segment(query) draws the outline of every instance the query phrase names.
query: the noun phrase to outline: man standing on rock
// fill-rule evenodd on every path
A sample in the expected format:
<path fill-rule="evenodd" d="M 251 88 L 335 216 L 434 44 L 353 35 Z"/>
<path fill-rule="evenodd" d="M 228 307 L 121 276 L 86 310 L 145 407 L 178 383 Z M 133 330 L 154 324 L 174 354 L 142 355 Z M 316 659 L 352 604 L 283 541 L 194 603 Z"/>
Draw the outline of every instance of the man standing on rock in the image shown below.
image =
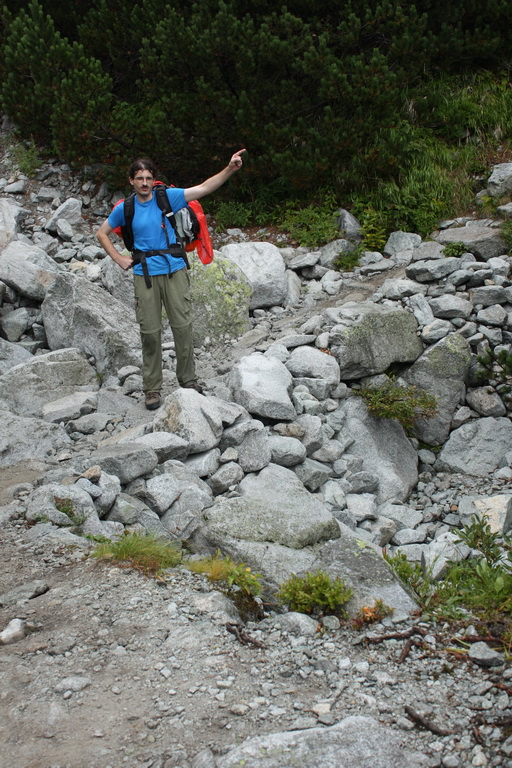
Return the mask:
<path fill-rule="evenodd" d="M 142 263 L 135 264 L 131 256 L 118 251 L 110 239 L 113 230 L 126 224 L 123 204 L 116 206 L 97 231 L 96 236 L 107 254 L 124 270 L 134 268 L 134 286 L 137 320 L 140 326 L 143 359 L 142 372 L 146 408 L 153 411 L 161 405 L 162 371 L 161 321 L 162 305 L 166 312 L 174 337 L 176 356 L 176 376 L 181 387 L 202 391 L 197 379 L 194 363 L 189 281 L 185 260 L 179 255 L 169 253 L 169 245 L 176 244 L 175 230 L 166 220 L 167 233 L 162 225 L 162 214 L 153 192 L 156 176 L 155 164 L 149 158 L 139 158 L 132 163 L 128 176 L 134 192 L 133 250 L 147 255 L 146 264 L 150 278 L 151 288 L 146 283 Z M 189 188 L 167 188 L 166 193 L 174 214 L 185 207 L 189 201 L 199 199 L 215 191 L 227 181 L 230 176 L 242 167 L 242 149 L 234 154 L 225 168 L 200 184 Z"/>

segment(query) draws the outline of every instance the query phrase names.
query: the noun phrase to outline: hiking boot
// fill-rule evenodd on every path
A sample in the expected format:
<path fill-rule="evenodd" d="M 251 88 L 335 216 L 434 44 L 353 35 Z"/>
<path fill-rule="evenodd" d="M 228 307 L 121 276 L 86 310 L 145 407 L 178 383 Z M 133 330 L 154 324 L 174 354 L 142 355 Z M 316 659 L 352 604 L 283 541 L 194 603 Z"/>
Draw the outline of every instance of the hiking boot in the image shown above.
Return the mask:
<path fill-rule="evenodd" d="M 196 381 L 192 381 L 182 386 L 184 387 L 181 388 L 193 389 L 198 392 L 198 393 L 203 394 L 203 389 L 200 384 Z"/>
<path fill-rule="evenodd" d="M 160 392 L 145 392 L 145 403 L 146 409 L 151 410 L 155 410 L 160 407 L 161 403 L 161 399 Z"/>

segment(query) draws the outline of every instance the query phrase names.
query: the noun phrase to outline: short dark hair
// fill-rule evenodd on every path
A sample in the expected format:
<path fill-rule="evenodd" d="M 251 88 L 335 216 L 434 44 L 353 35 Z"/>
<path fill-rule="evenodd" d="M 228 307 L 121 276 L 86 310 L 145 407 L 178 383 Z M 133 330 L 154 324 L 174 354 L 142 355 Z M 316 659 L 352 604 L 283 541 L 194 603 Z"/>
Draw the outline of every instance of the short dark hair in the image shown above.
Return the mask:
<path fill-rule="evenodd" d="M 133 161 L 130 167 L 128 175 L 130 179 L 133 179 L 138 171 L 145 170 L 151 173 L 153 177 L 156 177 L 157 173 L 156 167 L 153 161 L 146 157 L 140 157 Z"/>

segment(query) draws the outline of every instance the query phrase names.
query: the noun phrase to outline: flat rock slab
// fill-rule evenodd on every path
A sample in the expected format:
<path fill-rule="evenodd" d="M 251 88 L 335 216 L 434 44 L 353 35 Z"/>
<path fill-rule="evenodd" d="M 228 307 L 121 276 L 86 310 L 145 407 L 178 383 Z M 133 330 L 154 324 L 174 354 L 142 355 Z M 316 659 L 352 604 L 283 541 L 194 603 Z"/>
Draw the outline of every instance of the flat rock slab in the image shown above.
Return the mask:
<path fill-rule="evenodd" d="M 444 245 L 451 243 L 459 242 L 463 243 L 467 250 L 476 256 L 486 261 L 494 257 L 498 257 L 507 253 L 507 247 L 501 236 L 499 228 L 484 226 L 466 226 L 447 229 L 437 236 L 436 241 Z"/>
<path fill-rule="evenodd" d="M 346 718 L 330 728 L 315 728 L 301 731 L 277 733 L 250 739 L 227 754 L 218 764 L 218 768 L 280 768 L 296 766 L 303 768 L 383 768 L 420 768 L 429 764 L 426 756 L 410 751 L 405 744 L 407 737 L 380 726 L 378 722 L 370 717 L 351 716 Z"/>

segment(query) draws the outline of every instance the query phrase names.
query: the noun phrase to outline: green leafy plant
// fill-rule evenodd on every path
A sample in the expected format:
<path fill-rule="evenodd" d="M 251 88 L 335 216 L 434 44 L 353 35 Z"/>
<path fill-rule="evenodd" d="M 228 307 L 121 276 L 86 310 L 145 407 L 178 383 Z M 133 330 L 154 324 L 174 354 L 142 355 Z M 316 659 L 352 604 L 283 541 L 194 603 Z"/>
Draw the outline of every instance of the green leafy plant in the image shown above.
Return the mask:
<path fill-rule="evenodd" d="M 340 235 L 336 225 L 336 214 L 337 206 L 333 194 L 326 194 L 320 205 L 301 206 L 295 203 L 287 204 L 283 218 L 279 223 L 299 245 L 316 248 L 326 244 Z"/>
<path fill-rule="evenodd" d="M 351 251 L 339 254 L 333 261 L 333 269 L 339 272 L 349 272 L 359 265 L 360 256 L 361 256 L 364 250 L 363 246 L 360 244 Z"/>
<path fill-rule="evenodd" d="M 512 220 L 509 219 L 502 223 L 501 230 L 501 236 L 505 243 L 508 249 L 509 255 L 512 251 Z"/>
<path fill-rule="evenodd" d="M 446 258 L 453 257 L 460 258 L 463 254 L 467 252 L 467 246 L 462 242 L 459 241 L 455 242 L 451 242 L 445 245 L 444 249 L 443 254 Z"/>
<path fill-rule="evenodd" d="M 501 617 L 512 616 L 512 540 L 508 536 L 502 537 L 492 531 L 486 517 L 472 516 L 469 524 L 459 531 L 459 542 L 465 543 L 478 553 L 466 560 L 449 563 L 443 579 L 433 582 L 429 573 L 425 573 L 419 564 L 408 562 L 403 552 L 390 556 L 385 553 L 385 559 L 405 585 L 409 587 L 423 610 L 435 616 L 447 618 L 459 618 L 468 615 L 486 621 L 493 621 Z M 505 624 L 511 622 L 505 618 Z"/>
<path fill-rule="evenodd" d="M 472 515 L 469 522 L 459 533 L 459 540 L 480 553 L 480 557 L 469 562 L 474 574 L 474 582 L 467 592 L 466 599 L 469 604 L 476 605 L 483 610 L 496 609 L 503 610 L 512 614 L 512 537 L 508 535 L 501 535 L 496 531 L 492 530 L 487 516 Z"/>
<path fill-rule="evenodd" d="M 372 205 L 365 204 L 359 216 L 363 232 L 363 238 L 362 245 L 364 250 L 374 250 L 381 251 L 384 247 L 387 240 L 389 229 L 389 215 L 385 212 L 376 210 Z"/>
<path fill-rule="evenodd" d="M 221 201 L 215 208 L 215 225 L 218 230 L 224 231 L 228 228 L 238 228 L 247 227 L 253 220 L 253 215 L 252 206 L 243 202 L 231 201 Z"/>
<path fill-rule="evenodd" d="M 261 575 L 252 572 L 251 568 L 246 563 L 237 563 L 227 556 L 223 557 L 218 550 L 217 555 L 197 560 L 189 560 L 184 563 L 189 570 L 200 574 L 204 574 L 224 592 L 233 602 L 237 608 L 243 620 L 258 620 L 264 617 L 262 602 L 258 599 L 262 591 Z"/>
<path fill-rule="evenodd" d="M 290 610 L 308 614 L 330 614 L 345 615 L 344 607 L 353 595 L 353 590 L 349 587 L 338 577 L 332 579 L 325 571 L 319 570 L 315 572 L 309 572 L 302 576 L 293 575 L 282 584 L 277 594 L 278 603 L 288 606 Z"/>
<path fill-rule="evenodd" d="M 122 563 L 126 563 L 146 574 L 159 574 L 163 569 L 175 567 L 181 560 L 181 552 L 177 545 L 150 535 L 137 533 L 126 533 L 122 538 L 115 542 L 109 541 L 102 543 L 92 551 L 91 556 L 101 559 L 107 559 Z"/>
<path fill-rule="evenodd" d="M 493 532 L 486 515 L 472 515 L 468 524 L 463 529 L 458 532 L 458 540 L 464 543 L 472 549 L 477 550 L 482 554 L 489 566 L 494 566 L 501 559 L 502 549 L 499 543 L 499 536 L 497 532 Z"/>
<path fill-rule="evenodd" d="M 362 397 L 371 413 L 379 418 L 397 419 L 407 432 L 412 432 L 416 418 L 429 418 L 437 414 L 437 403 L 434 396 L 413 386 L 401 386 L 391 381 L 376 387 L 362 388 L 356 392 Z"/>
<path fill-rule="evenodd" d="M 14 166 L 13 171 L 17 168 L 20 172 L 28 177 L 32 177 L 41 164 L 41 158 L 37 146 L 33 140 L 28 141 L 22 141 L 11 144 L 9 148 L 10 156 L 13 162 L 10 164 Z"/>
<path fill-rule="evenodd" d="M 410 562 L 402 552 L 398 552 L 392 555 L 385 552 L 384 558 L 400 580 L 412 591 L 419 604 L 423 607 L 427 606 L 434 590 L 429 577 L 424 571 L 420 564 L 416 562 Z"/>

